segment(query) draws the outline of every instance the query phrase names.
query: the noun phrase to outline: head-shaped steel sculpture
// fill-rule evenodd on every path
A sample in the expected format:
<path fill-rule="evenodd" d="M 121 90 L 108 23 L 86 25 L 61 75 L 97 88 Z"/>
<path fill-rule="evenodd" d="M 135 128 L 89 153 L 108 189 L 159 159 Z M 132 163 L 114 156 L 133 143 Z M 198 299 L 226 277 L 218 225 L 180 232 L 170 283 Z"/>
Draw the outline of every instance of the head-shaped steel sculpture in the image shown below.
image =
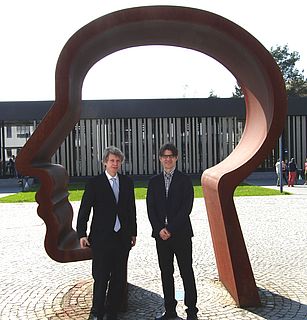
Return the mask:
<path fill-rule="evenodd" d="M 246 126 L 241 140 L 233 152 L 223 161 L 203 173 L 202 182 L 220 279 L 240 306 L 257 306 L 260 301 L 233 200 L 233 192 L 237 185 L 259 165 L 274 146 L 283 127 L 287 109 L 287 100 L 282 76 L 270 53 L 252 36 L 242 28 L 221 16 L 193 8 L 166 6 L 152 6 L 126 9 L 103 16 L 91 22 L 79 30 L 70 38 L 60 54 L 56 70 L 56 98 L 54 104 L 19 154 L 16 162 L 18 170 L 23 174 L 38 177 L 42 186 L 35 197 L 39 204 L 38 214 L 45 221 L 47 228 L 45 246 L 47 253 L 55 260 L 65 262 L 92 258 L 90 250 L 80 250 L 76 233 L 72 228 L 72 209 L 68 199 L 67 185 L 68 181 L 67 172 L 62 166 L 51 164 L 50 159 L 78 121 L 80 117 L 82 85 L 87 72 L 98 61 L 108 55 L 125 48 L 148 45 L 165 45 L 183 47 L 199 51 L 217 60 L 235 76 L 244 90 L 246 106 Z"/>

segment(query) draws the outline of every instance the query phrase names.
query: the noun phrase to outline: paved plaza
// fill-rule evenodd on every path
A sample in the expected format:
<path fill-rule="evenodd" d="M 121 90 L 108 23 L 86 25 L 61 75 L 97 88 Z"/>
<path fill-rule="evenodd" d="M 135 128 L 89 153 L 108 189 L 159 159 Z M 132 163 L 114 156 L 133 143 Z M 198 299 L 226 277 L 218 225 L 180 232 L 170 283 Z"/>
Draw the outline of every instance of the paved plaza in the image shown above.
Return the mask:
<path fill-rule="evenodd" d="M 191 217 L 195 235 L 193 239 L 194 267 L 197 281 L 198 295 L 199 319 L 307 319 L 307 186 L 296 186 L 297 194 L 285 196 L 257 197 L 245 197 L 235 198 L 236 206 L 262 303 L 260 308 L 239 309 L 229 294 L 219 281 L 205 208 L 204 199 L 195 199 L 193 210 Z M 27 319 L 87 319 L 91 305 L 92 286 L 91 269 L 91 261 L 67 263 L 58 263 L 50 259 L 45 252 L 44 245 L 45 225 L 36 213 L 37 203 L 28 204 L 0 204 L 1 255 L 0 288 L 0 320 Z M 163 312 L 163 298 L 154 240 L 150 236 L 151 230 L 147 217 L 145 200 L 137 200 L 138 233 L 137 244 L 130 253 L 128 274 L 129 290 L 128 312 L 120 314 L 119 319 L 140 320 L 152 319 Z M 185 320 L 183 300 L 183 289 L 177 267 L 175 274 L 179 316 Z M 80 202 L 73 202 L 74 213 L 77 213 Z"/>

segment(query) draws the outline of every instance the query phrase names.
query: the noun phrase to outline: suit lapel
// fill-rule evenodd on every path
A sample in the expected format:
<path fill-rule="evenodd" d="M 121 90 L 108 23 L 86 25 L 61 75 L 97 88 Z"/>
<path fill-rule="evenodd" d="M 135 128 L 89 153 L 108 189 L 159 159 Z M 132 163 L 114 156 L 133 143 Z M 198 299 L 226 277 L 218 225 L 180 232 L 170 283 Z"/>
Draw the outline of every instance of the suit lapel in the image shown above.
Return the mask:
<path fill-rule="evenodd" d="M 119 204 L 121 200 L 124 190 L 124 183 L 122 177 L 122 175 L 118 173 L 117 176 L 118 174 L 119 186 L 119 192 L 118 203 L 116 204 Z"/>
<path fill-rule="evenodd" d="M 165 186 L 164 173 L 162 172 L 159 176 L 159 183 L 160 187 L 158 189 L 161 193 L 160 195 L 164 202 L 165 200 L 166 202 L 166 190 Z"/>

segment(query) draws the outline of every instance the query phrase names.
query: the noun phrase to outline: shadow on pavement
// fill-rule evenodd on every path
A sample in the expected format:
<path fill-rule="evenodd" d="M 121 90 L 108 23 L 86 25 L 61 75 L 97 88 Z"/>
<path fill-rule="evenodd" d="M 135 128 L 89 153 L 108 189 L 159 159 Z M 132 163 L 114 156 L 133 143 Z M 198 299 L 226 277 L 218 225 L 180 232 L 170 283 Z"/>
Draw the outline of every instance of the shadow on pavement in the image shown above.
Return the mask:
<path fill-rule="evenodd" d="M 276 318 L 285 319 L 297 319 L 295 318 L 303 319 L 307 319 L 307 305 L 303 304 L 299 302 L 288 298 L 266 289 L 258 288 L 261 300 L 262 306 L 257 308 L 245 308 L 255 314 L 266 319 L 278 319 Z"/>
<path fill-rule="evenodd" d="M 153 319 L 157 316 L 159 316 L 164 312 L 163 299 L 159 294 L 131 284 L 128 284 L 128 308 L 126 312 L 119 313 L 118 318 L 121 320 L 140 320 Z M 93 280 L 87 280 L 78 283 L 74 286 L 59 299 L 62 301 L 58 301 L 57 305 L 61 307 L 54 314 L 50 315 L 52 320 L 64 317 L 68 314 L 73 315 L 73 319 L 87 319 L 92 305 L 92 288 Z M 183 318 L 177 318 L 178 320 Z"/>

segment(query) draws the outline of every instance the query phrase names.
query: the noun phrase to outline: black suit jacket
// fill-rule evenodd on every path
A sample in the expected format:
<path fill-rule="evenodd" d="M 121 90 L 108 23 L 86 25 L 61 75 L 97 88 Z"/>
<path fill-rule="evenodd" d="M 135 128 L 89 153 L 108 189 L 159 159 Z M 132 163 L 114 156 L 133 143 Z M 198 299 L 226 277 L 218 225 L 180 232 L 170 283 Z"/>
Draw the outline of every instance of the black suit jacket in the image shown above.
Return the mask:
<path fill-rule="evenodd" d="M 89 236 L 89 241 L 92 248 L 100 248 L 109 244 L 114 235 L 114 226 L 117 213 L 121 224 L 121 227 L 119 233 L 125 245 L 131 246 L 131 237 L 137 235 L 136 214 L 134 187 L 132 180 L 128 177 L 120 174 L 118 174 L 119 180 L 119 201 L 117 203 L 109 181 L 105 173 L 92 178 L 86 186 L 82 199 L 78 215 L 77 226 L 77 230 L 79 238 L 87 236 L 87 223 L 88 223 L 91 210 L 93 207 L 93 213 Z"/>
<path fill-rule="evenodd" d="M 151 178 L 148 185 L 147 198 L 146 197 L 148 216 L 153 229 L 152 236 L 155 238 L 160 238 L 159 233 L 165 226 L 165 217 L 167 216 L 168 223 L 167 228 L 172 233 L 172 238 L 183 237 L 193 237 L 193 232 L 191 222 L 189 216 L 192 210 L 194 197 L 194 192 L 192 183 L 189 177 L 176 169 L 175 169 L 169 189 L 167 199 L 163 173 L 160 174 Z"/>

